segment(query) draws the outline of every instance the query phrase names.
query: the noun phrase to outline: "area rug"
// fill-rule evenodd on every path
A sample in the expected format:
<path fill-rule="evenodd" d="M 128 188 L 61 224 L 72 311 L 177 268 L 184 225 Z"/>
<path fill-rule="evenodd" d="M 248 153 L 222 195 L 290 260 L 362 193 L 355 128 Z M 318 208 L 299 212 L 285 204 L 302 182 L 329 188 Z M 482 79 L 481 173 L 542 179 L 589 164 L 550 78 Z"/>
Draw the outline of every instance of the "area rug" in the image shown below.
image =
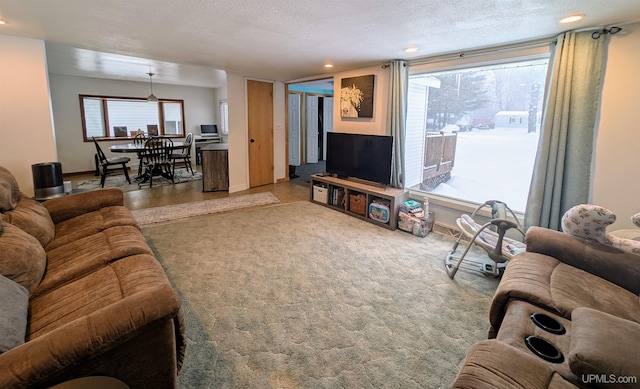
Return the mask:
<path fill-rule="evenodd" d="M 134 210 L 132 212 L 139 225 L 143 225 L 196 216 L 258 206 L 277 203 L 279 202 L 278 198 L 270 192 L 250 194 L 187 203 L 150 208 Z"/>
<path fill-rule="evenodd" d="M 149 188 L 149 182 L 139 185 L 133 178 L 133 176 L 130 172 L 131 184 L 129 184 L 123 174 L 117 174 L 107 176 L 104 188 L 117 187 L 121 188 L 125 192 L 135 191 L 137 190 Z M 194 174 L 183 168 L 181 169 L 176 169 L 174 180 L 176 184 L 193 181 L 202 180 L 202 175 L 199 171 L 194 171 Z M 91 190 L 100 188 L 100 178 L 94 179 L 78 181 L 77 186 L 78 189 L 87 190 Z M 174 184 L 172 181 L 161 176 L 153 178 L 153 187 L 165 186 Z"/>
<path fill-rule="evenodd" d="M 178 379 L 180 388 L 447 388 L 451 386 L 462 360 L 472 344 L 487 337 L 489 303 L 498 283 L 497 279 L 461 270 L 452 281 L 445 274 L 443 259 L 454 243 L 454 239 L 434 233 L 422 238 L 398 230 L 391 231 L 308 201 L 248 209 L 142 227 L 143 233 L 182 299 L 186 322 L 187 344 L 185 361 Z M 472 250 L 472 255 L 483 255 L 484 251 Z"/>

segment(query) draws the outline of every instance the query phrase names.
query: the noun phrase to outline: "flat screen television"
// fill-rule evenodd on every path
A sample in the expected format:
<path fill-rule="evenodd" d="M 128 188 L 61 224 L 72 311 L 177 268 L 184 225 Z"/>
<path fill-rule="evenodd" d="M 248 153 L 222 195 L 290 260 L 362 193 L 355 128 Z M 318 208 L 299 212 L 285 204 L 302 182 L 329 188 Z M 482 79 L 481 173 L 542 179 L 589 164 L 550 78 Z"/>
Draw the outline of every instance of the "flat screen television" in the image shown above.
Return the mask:
<path fill-rule="evenodd" d="M 391 185 L 391 170 L 393 146 L 393 136 L 356 134 L 333 132 L 327 132 L 326 159 L 326 167 L 327 173 L 335 175 L 341 178 L 354 178 L 385 185 Z"/>
<path fill-rule="evenodd" d="M 201 125 L 201 134 L 218 134 L 218 132 L 217 125 L 213 124 L 211 125 Z"/>

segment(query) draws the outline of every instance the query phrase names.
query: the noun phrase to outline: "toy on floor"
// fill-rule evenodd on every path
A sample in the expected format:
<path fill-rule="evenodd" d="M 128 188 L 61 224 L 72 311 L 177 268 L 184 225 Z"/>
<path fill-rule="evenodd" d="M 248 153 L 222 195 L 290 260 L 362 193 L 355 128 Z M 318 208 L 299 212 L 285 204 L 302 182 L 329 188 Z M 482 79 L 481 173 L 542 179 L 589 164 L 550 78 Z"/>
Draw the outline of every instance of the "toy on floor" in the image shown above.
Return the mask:
<path fill-rule="evenodd" d="M 516 229 L 524 238 L 524 233 L 518 219 L 515 214 L 503 201 L 489 200 L 475 209 L 471 215 L 464 214 L 455 221 L 462 232 L 451 250 L 444 259 L 445 265 L 448 276 L 453 279 L 457 271 L 461 267 L 471 270 L 475 270 L 487 275 L 499 276 L 503 273 L 507 263 L 512 257 L 521 252 L 525 251 L 525 244 L 519 241 L 505 236 L 506 232 L 511 229 Z M 464 259 L 473 244 L 477 244 L 487 252 L 488 257 L 481 260 Z M 473 219 L 484 206 L 492 207 L 491 218 L 487 223 L 481 225 Z M 453 255 L 464 237 L 470 240 L 466 248 L 459 258 Z M 513 220 L 508 219 L 507 211 L 512 215 Z"/>

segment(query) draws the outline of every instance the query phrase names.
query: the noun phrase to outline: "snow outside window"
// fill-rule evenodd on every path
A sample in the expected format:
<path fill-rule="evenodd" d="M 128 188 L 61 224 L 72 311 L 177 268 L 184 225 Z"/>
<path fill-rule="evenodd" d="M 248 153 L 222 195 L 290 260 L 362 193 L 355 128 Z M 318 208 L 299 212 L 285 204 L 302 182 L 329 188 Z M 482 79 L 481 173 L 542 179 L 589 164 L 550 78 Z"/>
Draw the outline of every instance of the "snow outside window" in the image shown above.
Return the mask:
<path fill-rule="evenodd" d="M 453 71 L 434 72 L 410 75 L 408 102 L 407 133 L 405 149 L 406 179 L 405 188 L 426 192 L 478 204 L 490 199 L 504 201 L 515 211 L 524 212 L 530 184 L 540 131 L 542 103 L 548 59 L 538 60 L 479 67 Z"/>

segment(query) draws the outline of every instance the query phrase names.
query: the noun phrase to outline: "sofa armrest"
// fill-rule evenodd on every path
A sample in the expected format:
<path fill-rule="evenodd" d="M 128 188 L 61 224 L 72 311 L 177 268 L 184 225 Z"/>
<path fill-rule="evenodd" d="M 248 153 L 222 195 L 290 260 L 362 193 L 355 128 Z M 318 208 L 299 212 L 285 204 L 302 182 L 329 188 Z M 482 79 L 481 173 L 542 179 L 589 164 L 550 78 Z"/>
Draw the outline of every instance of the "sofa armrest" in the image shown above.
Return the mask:
<path fill-rule="evenodd" d="M 640 359 L 638 359 L 638 350 L 640 346 L 640 324 L 589 308 L 576 308 L 572 314 L 572 327 L 571 340 L 568 358 L 570 367 L 573 373 L 580 377 L 597 377 L 601 379 L 584 383 L 593 384 L 597 387 L 622 387 L 637 388 L 640 371 Z"/>
<path fill-rule="evenodd" d="M 529 228 L 526 234 L 526 251 L 550 256 L 564 263 L 588 272 L 615 284 L 635 294 L 640 294 L 640 256 L 625 252 L 619 249 L 593 241 L 573 236 L 557 231 L 534 226 Z"/>
<path fill-rule="evenodd" d="M 55 224 L 89 212 L 95 211 L 108 206 L 120 206 L 124 205 L 124 198 L 122 189 L 117 188 L 110 188 L 106 189 L 101 189 L 78 193 L 48 200 L 42 203 L 48 211 L 54 223 Z"/>
<path fill-rule="evenodd" d="M 109 362 L 101 366 L 88 369 L 84 366 L 99 361 L 112 350 L 139 337 L 158 338 L 152 332 L 162 324 L 170 322 L 172 330 L 169 334 L 173 337 L 174 333 L 175 318 L 180 314 L 180 300 L 169 284 L 154 287 L 130 296 L 23 344 L 0 355 L 0 387 L 34 387 L 49 386 L 61 379 L 65 380 L 91 375 L 101 375 L 113 368 L 111 364 L 115 363 L 126 366 L 141 377 L 145 368 L 152 370 L 161 365 L 133 367 L 141 361 L 123 360 L 122 355 L 117 358 L 106 358 Z M 176 366 L 175 352 L 166 354 L 150 345 L 137 345 L 136 350 L 148 354 L 152 358 L 163 358 L 164 362 Z M 174 361 L 165 361 L 172 357 Z M 168 340 L 175 344 L 175 339 Z"/>

